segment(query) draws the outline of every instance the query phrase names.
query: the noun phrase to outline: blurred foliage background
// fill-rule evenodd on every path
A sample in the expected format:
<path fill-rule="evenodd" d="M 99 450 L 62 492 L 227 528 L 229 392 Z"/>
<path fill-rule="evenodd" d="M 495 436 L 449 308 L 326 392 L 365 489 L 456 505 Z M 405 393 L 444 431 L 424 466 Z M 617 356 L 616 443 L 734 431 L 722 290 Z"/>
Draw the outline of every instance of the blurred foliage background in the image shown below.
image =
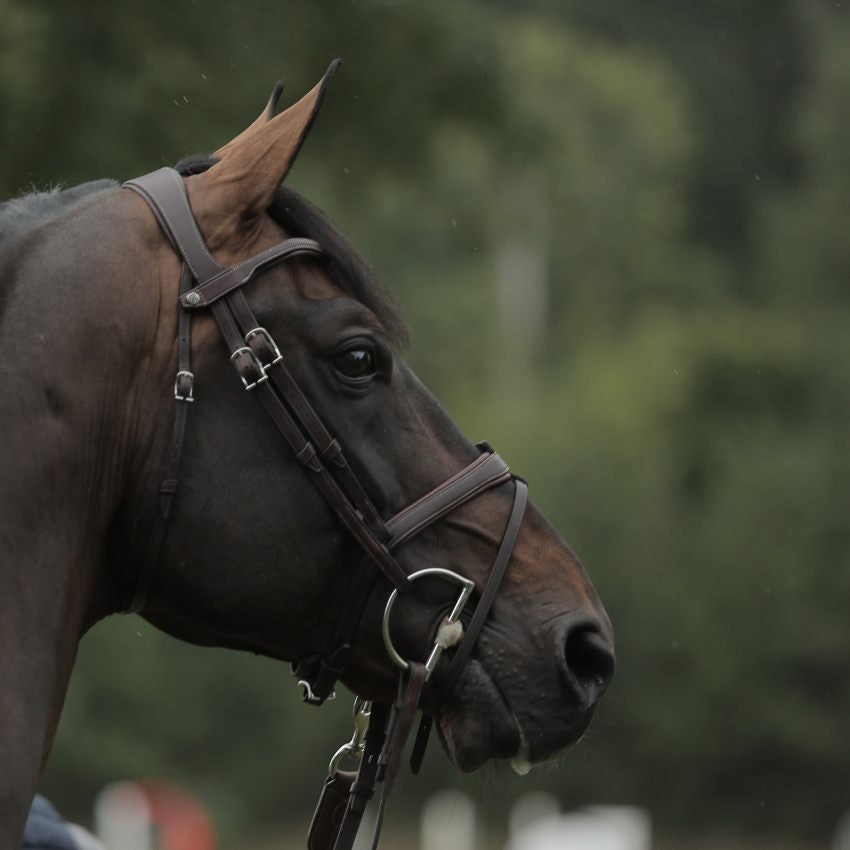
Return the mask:
<path fill-rule="evenodd" d="M 549 788 L 568 806 L 609 802 L 648 806 L 658 833 L 682 847 L 688 838 L 743 836 L 760 848 L 780 839 L 821 844 L 850 800 L 850 534 L 846 516 L 850 478 L 850 279 L 850 107 L 850 19 L 840 0 L 642 0 L 479 0 L 286 2 L 0 0 L 1 195 L 106 176 L 124 179 L 223 143 L 254 118 L 280 75 L 292 100 L 310 87 L 337 54 L 346 59 L 290 182 L 333 215 L 396 291 L 414 330 L 410 361 L 472 438 L 488 437 L 531 482 L 533 497 L 583 557 L 618 629 L 619 673 L 589 737 L 560 767 L 519 780 L 498 769 L 461 779 L 434 747 L 423 777 L 401 781 L 393 815 L 402 825 L 428 790 L 446 784 L 470 790 L 499 830 L 506 802 L 529 788 Z M 302 706 L 286 668 L 258 658 L 179 645 L 135 618 L 115 618 L 86 637 L 43 788 L 69 815 L 86 822 L 96 790 L 111 779 L 163 775 L 197 792 L 210 806 L 229 847 L 289 825 L 301 836 L 329 754 L 349 734 L 347 699 L 318 712 Z"/>

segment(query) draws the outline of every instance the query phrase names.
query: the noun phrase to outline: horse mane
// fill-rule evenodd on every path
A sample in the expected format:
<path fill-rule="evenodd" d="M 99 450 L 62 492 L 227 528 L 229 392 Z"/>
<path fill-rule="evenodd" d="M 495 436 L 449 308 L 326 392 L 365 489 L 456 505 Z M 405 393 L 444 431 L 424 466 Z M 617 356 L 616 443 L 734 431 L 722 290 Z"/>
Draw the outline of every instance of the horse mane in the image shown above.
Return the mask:
<path fill-rule="evenodd" d="M 315 239 L 326 253 L 329 275 L 347 294 L 361 302 L 376 315 L 396 348 L 405 348 L 409 339 L 408 329 L 393 298 L 376 277 L 371 267 L 346 237 L 327 217 L 322 211 L 293 189 L 282 185 L 269 211 L 274 220 L 291 235 Z M 17 238 L 56 215 L 67 212 L 73 206 L 92 195 L 119 185 L 114 180 L 102 179 L 67 188 L 55 187 L 46 191 L 30 193 L 0 204 L 0 306 L 2 302 L 3 269 L 11 246 Z M 185 175 L 200 173 L 216 161 L 207 157 L 190 157 L 179 162 L 175 168 Z"/>
<path fill-rule="evenodd" d="M 11 250 L 17 239 L 58 214 L 63 213 L 90 196 L 104 190 L 117 186 L 114 180 L 100 179 L 64 189 L 59 185 L 44 191 L 35 191 L 0 203 L 0 318 L 3 315 L 9 294 L 10 277 L 6 273 L 6 267 Z"/>
<path fill-rule="evenodd" d="M 114 180 L 101 179 L 66 188 L 58 186 L 42 191 L 35 191 L 0 203 L 0 270 L 7 253 L 15 239 L 54 216 L 64 212 L 91 195 L 118 185 Z"/>

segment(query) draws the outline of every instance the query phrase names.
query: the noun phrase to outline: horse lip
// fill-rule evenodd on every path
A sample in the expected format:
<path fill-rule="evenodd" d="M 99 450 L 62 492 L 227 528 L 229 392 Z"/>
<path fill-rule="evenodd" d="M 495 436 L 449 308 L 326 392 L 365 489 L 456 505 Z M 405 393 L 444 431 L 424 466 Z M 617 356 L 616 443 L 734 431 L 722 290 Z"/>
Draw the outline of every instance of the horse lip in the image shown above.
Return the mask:
<path fill-rule="evenodd" d="M 477 659 L 468 662 L 489 692 L 491 698 L 485 710 L 476 715 L 502 721 L 500 726 L 496 728 L 491 723 L 484 732 L 481 728 L 474 730 L 481 735 L 481 739 L 467 744 L 456 734 L 457 728 L 470 719 L 470 714 L 462 709 L 464 700 L 455 693 L 436 712 L 437 729 L 441 740 L 451 762 L 461 771 L 468 772 L 475 770 L 491 759 L 519 759 L 528 751 L 525 737 L 518 720 L 492 676 Z"/>
<path fill-rule="evenodd" d="M 594 707 L 573 706 L 573 715 L 566 727 L 564 736 L 560 743 L 547 742 L 528 737 L 519 715 L 514 710 L 499 684 L 484 664 L 479 659 L 471 659 L 468 666 L 474 671 L 472 680 L 467 679 L 467 688 L 477 680 L 479 692 L 464 697 L 460 686 L 469 674 L 465 670 L 456 686 L 455 690 L 435 712 L 436 725 L 445 750 L 451 762 L 461 771 L 470 772 L 479 768 L 487 761 L 493 759 L 508 760 L 513 771 L 519 775 L 525 775 L 534 768 L 558 761 L 578 744 L 586 733 L 594 713 Z M 502 722 L 500 726 L 474 730 L 482 736 L 466 745 L 462 735 L 464 718 L 469 716 L 462 708 L 470 702 L 477 707 L 481 705 L 480 692 L 482 684 L 489 698 L 480 714 Z"/>

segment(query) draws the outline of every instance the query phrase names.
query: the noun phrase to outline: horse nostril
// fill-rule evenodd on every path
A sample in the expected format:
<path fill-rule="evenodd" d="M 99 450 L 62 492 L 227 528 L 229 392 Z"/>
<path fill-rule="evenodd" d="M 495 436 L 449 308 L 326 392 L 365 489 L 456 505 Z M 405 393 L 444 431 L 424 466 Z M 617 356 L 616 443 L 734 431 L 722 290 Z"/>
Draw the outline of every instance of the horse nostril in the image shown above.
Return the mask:
<path fill-rule="evenodd" d="M 609 685 L 614 674 L 615 662 L 614 653 L 610 642 L 595 626 L 579 626 L 569 632 L 565 645 L 565 660 L 568 671 L 587 695 L 590 702 L 595 702 L 602 695 Z"/>

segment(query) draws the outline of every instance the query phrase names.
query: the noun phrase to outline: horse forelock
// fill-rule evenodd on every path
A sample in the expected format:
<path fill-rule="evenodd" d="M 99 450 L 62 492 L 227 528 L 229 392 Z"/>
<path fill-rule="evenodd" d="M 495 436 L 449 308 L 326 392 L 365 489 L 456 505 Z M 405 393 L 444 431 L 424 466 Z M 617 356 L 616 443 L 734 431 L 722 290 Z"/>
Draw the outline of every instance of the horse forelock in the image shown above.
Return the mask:
<path fill-rule="evenodd" d="M 278 190 L 268 211 L 273 220 L 291 236 L 311 238 L 320 244 L 327 257 L 329 275 L 344 292 L 362 303 L 374 313 L 387 333 L 391 343 L 398 349 L 403 349 L 409 344 L 409 330 L 396 301 L 376 275 L 372 267 L 345 235 L 327 216 L 324 212 L 297 191 L 283 184 Z M 175 167 L 183 176 L 201 173 L 218 161 L 213 157 L 191 156 L 180 161 Z"/>

